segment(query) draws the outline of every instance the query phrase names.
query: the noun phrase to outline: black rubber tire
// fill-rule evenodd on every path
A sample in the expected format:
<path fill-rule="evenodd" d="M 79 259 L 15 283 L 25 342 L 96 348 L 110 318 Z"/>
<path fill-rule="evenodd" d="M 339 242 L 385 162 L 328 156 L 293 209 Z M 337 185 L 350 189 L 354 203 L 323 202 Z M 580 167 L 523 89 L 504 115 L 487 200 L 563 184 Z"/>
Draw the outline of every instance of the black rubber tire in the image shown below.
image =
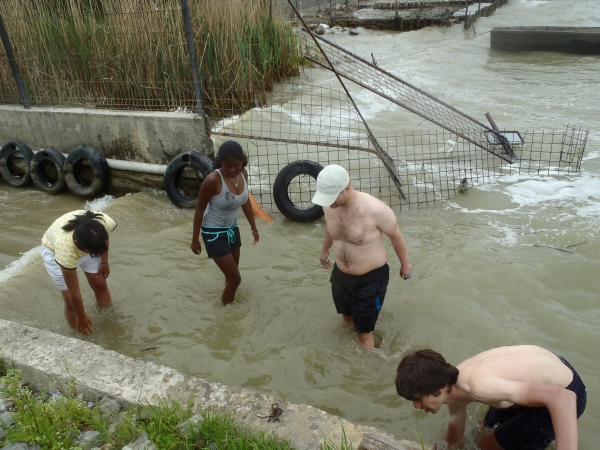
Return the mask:
<path fill-rule="evenodd" d="M 110 169 L 106 160 L 100 152 L 92 147 L 84 145 L 71 151 L 66 158 L 64 165 L 63 172 L 65 181 L 70 191 L 77 195 L 84 197 L 92 197 L 104 191 L 108 185 L 110 174 Z M 93 180 L 88 185 L 77 173 L 77 165 L 84 160 L 87 160 L 93 171 Z"/>
<path fill-rule="evenodd" d="M 62 193 L 67 187 L 64 177 L 63 170 L 66 158 L 59 152 L 53 148 L 49 147 L 37 152 L 33 157 L 30 166 L 30 174 L 34 185 L 39 189 L 50 194 L 55 195 Z M 57 172 L 57 177 L 56 181 L 50 179 L 45 172 L 44 167 L 45 162 L 53 164 Z"/>
<path fill-rule="evenodd" d="M 26 186 L 31 183 L 30 166 L 31 161 L 34 155 L 32 150 L 26 145 L 18 141 L 12 141 L 5 144 L 0 150 L 0 173 L 7 183 L 13 186 L 18 187 Z M 25 170 L 23 175 L 18 175 L 13 169 L 9 160 L 12 154 L 20 152 L 24 158 Z"/>
<path fill-rule="evenodd" d="M 299 222 L 311 222 L 320 219 L 324 214 L 322 207 L 317 204 L 307 209 L 301 209 L 296 206 L 289 197 L 288 188 L 292 180 L 301 175 L 308 175 L 316 180 L 318 175 L 323 168 L 320 164 L 309 160 L 301 160 L 290 163 L 286 166 L 278 173 L 273 186 L 273 196 L 276 206 L 283 215 L 291 220 Z"/>
<path fill-rule="evenodd" d="M 179 154 L 171 160 L 166 169 L 164 177 L 165 190 L 170 200 L 179 208 L 195 208 L 198 200 L 198 195 L 192 196 L 185 194 L 181 189 L 181 177 L 184 169 L 190 166 L 200 171 L 204 180 L 213 170 L 213 162 L 206 156 L 196 151 L 192 151 Z"/>

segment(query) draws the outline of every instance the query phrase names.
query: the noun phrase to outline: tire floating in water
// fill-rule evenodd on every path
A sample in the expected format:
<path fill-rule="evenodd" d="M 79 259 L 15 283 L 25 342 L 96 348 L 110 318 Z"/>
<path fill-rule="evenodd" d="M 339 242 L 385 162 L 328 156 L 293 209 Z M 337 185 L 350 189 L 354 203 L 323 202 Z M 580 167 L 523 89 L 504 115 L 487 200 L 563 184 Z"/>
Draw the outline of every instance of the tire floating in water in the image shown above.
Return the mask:
<path fill-rule="evenodd" d="M 300 160 L 291 163 L 284 167 L 278 174 L 275 180 L 273 188 L 273 198 L 277 207 L 282 214 L 291 220 L 299 222 L 309 222 L 317 220 L 324 216 L 323 208 L 319 205 L 315 205 L 310 202 L 314 193 L 310 186 L 310 180 L 306 181 L 306 177 L 310 177 L 316 181 L 318 175 L 323 168 L 320 164 L 309 160 Z M 304 204 L 310 204 L 310 207 L 305 207 Z M 296 180 L 299 176 L 302 179 Z"/>
<path fill-rule="evenodd" d="M 186 193 L 182 186 L 182 176 L 184 169 L 191 167 L 200 172 L 202 176 L 201 182 L 213 171 L 213 163 L 207 156 L 195 151 L 182 153 L 173 158 L 167 166 L 164 177 L 165 190 L 170 200 L 179 208 L 195 208 L 197 203 L 198 193 L 192 194 Z"/>
<path fill-rule="evenodd" d="M 63 171 L 65 181 L 69 189 L 72 192 L 83 197 L 91 197 L 100 193 L 108 186 L 110 171 L 107 161 L 101 153 L 92 147 L 84 145 L 70 152 L 66 158 Z"/>
<path fill-rule="evenodd" d="M 50 194 L 55 195 L 59 194 L 64 191 L 67 187 L 63 173 L 63 169 L 66 158 L 54 148 L 50 147 L 37 152 L 33 157 L 30 166 L 30 174 L 34 185 L 39 189 Z"/>
<path fill-rule="evenodd" d="M 19 187 L 25 186 L 31 183 L 30 166 L 31 161 L 34 155 L 32 150 L 26 145 L 18 141 L 12 141 L 5 144 L 0 150 L 0 173 L 5 180 L 12 186 Z M 22 172 L 14 169 L 18 168 L 13 164 L 12 157 L 17 153 L 21 153 L 24 163 Z"/>

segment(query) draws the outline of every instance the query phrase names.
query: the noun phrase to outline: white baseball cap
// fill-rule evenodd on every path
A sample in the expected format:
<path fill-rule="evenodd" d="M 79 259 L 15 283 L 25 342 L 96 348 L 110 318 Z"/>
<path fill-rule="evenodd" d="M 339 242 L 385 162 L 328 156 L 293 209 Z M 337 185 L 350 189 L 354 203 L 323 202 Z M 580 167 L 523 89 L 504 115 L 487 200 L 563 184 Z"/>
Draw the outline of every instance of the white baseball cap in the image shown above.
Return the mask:
<path fill-rule="evenodd" d="M 350 182 L 350 178 L 348 172 L 343 167 L 333 164 L 325 167 L 319 174 L 317 178 L 317 191 L 312 200 L 313 203 L 322 206 L 329 206 L 334 203 L 337 198 Z"/>

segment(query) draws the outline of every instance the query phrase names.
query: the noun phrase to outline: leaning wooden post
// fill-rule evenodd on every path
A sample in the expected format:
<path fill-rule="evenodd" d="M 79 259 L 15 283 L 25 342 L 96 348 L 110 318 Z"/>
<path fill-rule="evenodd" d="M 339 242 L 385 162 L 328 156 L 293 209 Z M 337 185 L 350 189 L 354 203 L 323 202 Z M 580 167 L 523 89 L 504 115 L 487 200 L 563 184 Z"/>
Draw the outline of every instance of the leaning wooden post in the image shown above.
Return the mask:
<path fill-rule="evenodd" d="M 13 74 L 17 87 L 20 96 L 24 106 L 27 110 L 31 108 L 30 102 L 19 70 L 9 38 L 3 20 L 1 13 L 0 16 L 0 36 Z"/>
<path fill-rule="evenodd" d="M 210 127 L 204 110 L 201 86 L 199 72 L 199 67 L 193 32 L 189 7 L 187 0 L 180 0 L 182 11 L 186 38 L 190 62 L 192 70 L 193 80 L 197 104 L 196 108 L 198 114 L 201 114 L 203 118 L 206 135 L 210 136 Z"/>

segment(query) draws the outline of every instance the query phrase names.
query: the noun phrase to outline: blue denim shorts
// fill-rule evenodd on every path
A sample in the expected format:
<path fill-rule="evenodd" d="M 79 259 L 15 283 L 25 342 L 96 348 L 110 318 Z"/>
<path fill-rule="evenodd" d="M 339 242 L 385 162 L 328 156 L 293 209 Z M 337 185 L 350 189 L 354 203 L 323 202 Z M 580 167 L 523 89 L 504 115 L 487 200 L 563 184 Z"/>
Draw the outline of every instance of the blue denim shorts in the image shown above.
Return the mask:
<path fill-rule="evenodd" d="M 484 425 L 489 428 L 495 427 L 494 435 L 499 445 L 505 450 L 542 450 L 547 448 L 555 439 L 554 431 L 550 414 L 546 407 L 527 407 L 513 404 L 510 408 L 501 409 L 490 407 L 484 419 Z M 587 390 L 581 379 L 573 367 L 563 358 L 557 355 L 560 360 L 573 372 L 573 381 L 565 388 L 572 391 L 577 395 L 577 419 L 583 414 L 587 401 Z"/>

